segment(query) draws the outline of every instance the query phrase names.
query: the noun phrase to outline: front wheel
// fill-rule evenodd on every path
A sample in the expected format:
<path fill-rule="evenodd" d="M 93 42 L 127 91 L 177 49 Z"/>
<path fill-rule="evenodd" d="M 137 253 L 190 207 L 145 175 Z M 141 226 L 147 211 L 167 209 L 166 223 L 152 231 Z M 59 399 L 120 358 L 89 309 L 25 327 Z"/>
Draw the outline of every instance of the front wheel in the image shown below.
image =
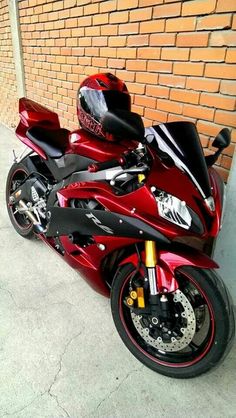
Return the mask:
<path fill-rule="evenodd" d="M 215 271 L 190 267 L 183 267 L 176 271 L 176 277 L 179 287 L 175 292 L 167 294 L 168 314 L 158 316 L 141 310 L 136 310 L 127 304 L 127 298 L 137 282 L 145 288 L 145 279 L 141 273 L 135 273 L 135 267 L 129 264 L 122 267 L 118 272 L 113 282 L 111 294 L 111 305 L 113 318 L 117 329 L 124 343 L 136 358 L 148 367 L 164 375 L 177 378 L 188 378 L 197 376 L 207 371 L 220 362 L 228 352 L 234 337 L 234 320 L 232 308 L 225 285 Z M 147 291 L 145 291 L 146 307 L 148 307 L 148 298 Z"/>

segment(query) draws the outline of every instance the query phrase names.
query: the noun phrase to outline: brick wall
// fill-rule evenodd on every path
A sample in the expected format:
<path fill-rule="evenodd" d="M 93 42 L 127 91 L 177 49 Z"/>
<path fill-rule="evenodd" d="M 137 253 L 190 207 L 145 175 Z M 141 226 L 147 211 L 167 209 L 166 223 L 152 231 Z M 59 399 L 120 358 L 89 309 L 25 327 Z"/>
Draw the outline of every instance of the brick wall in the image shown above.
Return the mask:
<path fill-rule="evenodd" d="M 236 142 L 236 122 L 235 105 L 236 83 L 236 14 L 236 0 L 201 0 L 187 1 L 165 0 L 75 0 L 20 0 L 19 7 L 26 81 L 27 96 L 59 112 L 63 127 L 77 128 L 76 105 L 76 93 L 80 82 L 86 75 L 109 70 L 127 82 L 133 101 L 133 110 L 141 114 L 146 125 L 162 122 L 187 119 L 197 123 L 203 146 L 211 152 L 212 137 L 224 126 L 233 127 L 233 141 Z M 234 148 L 232 144 L 218 161 L 220 172 L 226 179 Z"/>
<path fill-rule="evenodd" d="M 0 121 L 9 126 L 15 125 L 17 118 L 17 111 L 18 107 L 16 90 L 17 91 L 15 68 L 14 64 L 12 42 L 8 8 L 8 4 L 7 0 L 1 0 L 0 3 Z"/>

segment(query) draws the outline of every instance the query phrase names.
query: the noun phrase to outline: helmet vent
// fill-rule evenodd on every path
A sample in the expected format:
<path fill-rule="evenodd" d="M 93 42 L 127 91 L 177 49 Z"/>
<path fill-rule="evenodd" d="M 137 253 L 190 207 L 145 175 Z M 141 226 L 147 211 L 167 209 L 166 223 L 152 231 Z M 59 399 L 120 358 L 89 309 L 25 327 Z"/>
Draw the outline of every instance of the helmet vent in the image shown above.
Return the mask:
<path fill-rule="evenodd" d="M 100 86 L 105 88 L 109 88 L 110 87 L 101 80 L 98 79 L 96 80 Z"/>

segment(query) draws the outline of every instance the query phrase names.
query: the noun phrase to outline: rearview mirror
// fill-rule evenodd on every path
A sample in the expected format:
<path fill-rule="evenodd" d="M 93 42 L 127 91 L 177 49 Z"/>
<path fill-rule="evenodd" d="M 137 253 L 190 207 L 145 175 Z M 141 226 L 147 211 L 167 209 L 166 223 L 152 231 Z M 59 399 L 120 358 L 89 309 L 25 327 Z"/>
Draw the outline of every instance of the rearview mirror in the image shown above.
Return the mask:
<path fill-rule="evenodd" d="M 215 138 L 212 144 L 212 146 L 219 149 L 223 149 L 229 146 L 229 145 L 231 141 L 231 133 L 229 129 L 227 128 L 223 128 L 218 134 Z"/>

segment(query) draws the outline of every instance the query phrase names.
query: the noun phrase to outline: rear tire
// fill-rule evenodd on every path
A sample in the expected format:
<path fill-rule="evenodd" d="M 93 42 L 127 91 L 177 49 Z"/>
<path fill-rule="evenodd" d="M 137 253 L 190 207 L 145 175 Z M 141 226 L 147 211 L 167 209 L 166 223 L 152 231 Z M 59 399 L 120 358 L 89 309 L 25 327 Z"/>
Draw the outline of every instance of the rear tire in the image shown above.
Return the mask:
<path fill-rule="evenodd" d="M 17 233 L 23 237 L 30 239 L 34 237 L 33 225 L 31 221 L 24 215 L 16 211 L 17 209 L 16 205 L 10 205 L 9 198 L 16 188 L 19 187 L 26 177 L 30 174 L 26 167 L 21 163 L 14 163 L 11 168 L 8 174 L 6 185 L 6 201 L 8 213 L 12 224 Z"/>
<path fill-rule="evenodd" d="M 135 322 L 131 313 L 132 309 L 125 304 L 124 300 L 129 291 L 130 279 L 135 269 L 133 265 L 129 264 L 122 267 L 118 272 L 113 282 L 111 294 L 111 306 L 113 318 L 118 332 L 124 343 L 134 356 L 149 368 L 164 375 L 177 378 L 189 378 L 194 377 L 206 372 L 218 364 L 225 357 L 229 350 L 233 341 L 235 327 L 232 307 L 227 290 L 223 282 L 214 270 L 210 270 L 190 267 L 182 267 L 176 273 L 176 279 L 180 286 L 180 290 L 185 294 L 192 306 L 197 306 L 194 300 L 189 296 L 187 288 L 196 288 L 195 292 L 201 305 L 204 306 L 204 312 L 208 312 L 208 326 L 202 324 L 202 329 L 201 333 L 206 332 L 206 337 L 203 337 L 202 345 L 198 347 L 194 340 L 199 339 L 197 321 L 196 324 L 195 333 L 190 343 L 183 350 L 181 349 L 163 351 L 154 347 L 150 342 L 151 329 L 149 330 L 149 334 L 145 342 L 145 332 L 138 332 L 137 321 L 135 327 Z M 144 321 L 141 315 L 140 323 Z M 196 318 L 196 310 L 194 307 L 195 316 Z M 186 288 L 183 287 L 185 282 Z"/>

